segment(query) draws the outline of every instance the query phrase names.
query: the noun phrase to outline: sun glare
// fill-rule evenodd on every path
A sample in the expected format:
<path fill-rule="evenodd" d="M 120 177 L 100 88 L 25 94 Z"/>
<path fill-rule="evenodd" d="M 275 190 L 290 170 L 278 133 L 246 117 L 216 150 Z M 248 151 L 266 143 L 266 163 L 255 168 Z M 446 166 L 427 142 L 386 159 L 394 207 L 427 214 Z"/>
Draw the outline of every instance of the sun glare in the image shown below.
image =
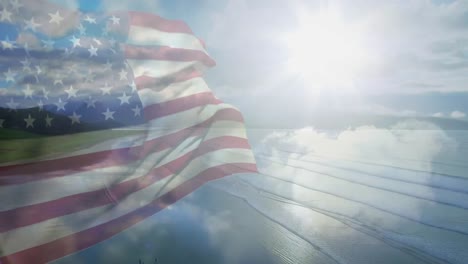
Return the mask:
<path fill-rule="evenodd" d="M 354 82 L 356 75 L 360 73 L 364 68 L 368 59 L 365 40 L 363 33 L 356 26 L 348 25 L 342 21 L 338 14 L 330 12 L 323 12 L 315 15 L 303 14 L 299 16 L 299 23 L 297 29 L 286 35 L 286 40 L 288 51 L 288 61 L 287 66 L 290 74 L 297 75 L 307 83 L 319 89 L 337 87 L 349 90 L 354 88 Z"/>

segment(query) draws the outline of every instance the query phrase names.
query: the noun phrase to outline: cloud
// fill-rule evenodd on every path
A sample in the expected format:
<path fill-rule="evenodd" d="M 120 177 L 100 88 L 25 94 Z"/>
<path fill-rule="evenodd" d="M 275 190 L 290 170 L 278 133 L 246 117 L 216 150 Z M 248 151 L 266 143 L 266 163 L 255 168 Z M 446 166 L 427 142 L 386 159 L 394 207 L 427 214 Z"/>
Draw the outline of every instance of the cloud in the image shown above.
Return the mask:
<path fill-rule="evenodd" d="M 103 9 L 104 10 L 108 12 L 117 11 L 133 10 L 138 11 L 143 11 L 160 14 L 161 5 L 160 4 L 158 0 L 144 1 L 120 0 L 122 1 L 107 0 L 103 0 L 101 1 Z"/>
<path fill-rule="evenodd" d="M 452 118 L 457 119 L 461 119 L 466 117 L 466 113 L 465 113 L 461 111 L 456 110 L 446 115 L 444 113 L 440 112 L 435 113 L 431 116 L 435 117 L 439 117 L 441 118 L 446 116 Z"/>
<path fill-rule="evenodd" d="M 468 80 L 468 75 L 464 74 L 468 65 L 468 59 L 466 45 L 468 32 L 466 14 L 468 1 L 457 1 L 440 3 L 424 0 L 413 0 L 403 3 L 399 1 L 327 1 L 327 5 L 339 10 L 345 22 L 361 27 L 366 36 L 366 42 L 371 47 L 369 51 L 375 59 L 365 72 L 355 77 L 356 84 L 358 91 L 384 93 L 423 93 L 433 91 L 468 91 L 465 84 Z M 244 1 L 231 0 L 214 15 L 208 14 L 206 18 L 214 26 L 209 29 L 207 44 L 216 51 L 218 66 L 229 64 L 223 72 L 217 72 L 220 77 L 217 81 L 221 87 L 236 87 L 237 93 L 268 88 L 267 93 L 275 93 L 287 86 L 295 86 L 281 78 L 287 69 L 283 62 L 288 55 L 285 47 L 277 40 L 295 28 L 297 0 L 285 3 L 278 1 L 266 4 L 255 4 Z M 303 7 L 313 13 L 326 5 L 314 3 Z"/>
<path fill-rule="evenodd" d="M 274 193 L 283 197 L 346 223 L 355 222 L 371 233 L 376 232 L 385 239 L 390 238 L 404 245 L 411 246 L 426 253 L 451 262 L 463 263 L 462 259 L 467 257 L 462 249 L 464 243 L 451 243 L 430 226 L 439 226 L 446 229 L 459 228 L 466 230 L 466 225 L 458 224 L 460 217 L 459 213 L 466 214 L 463 209 L 446 208 L 445 202 L 455 207 L 466 207 L 468 204 L 457 194 L 442 189 L 459 188 L 458 184 L 436 172 L 455 175 L 464 175 L 464 169 L 456 170 L 442 162 L 456 162 L 451 157 L 461 158 L 456 155 L 458 144 L 453 134 L 449 134 L 432 123 L 414 120 L 395 123 L 390 129 L 378 129 L 371 125 L 340 131 L 320 131 L 311 127 L 295 130 L 284 130 L 270 133 L 256 149 L 259 171 L 265 177 L 251 181 L 262 191 Z M 297 215 L 290 215 L 288 222 L 306 222 L 304 212 Z M 327 230 L 328 223 L 324 220 L 322 229 Z M 315 227 L 323 223 L 315 222 Z M 351 236 L 348 241 L 355 241 Z"/>
<path fill-rule="evenodd" d="M 465 116 L 467 115 L 463 112 L 459 111 L 452 111 L 454 112 L 450 113 L 450 117 L 458 119 L 463 118 L 467 117 Z"/>
<path fill-rule="evenodd" d="M 71 9 L 78 9 L 79 7 L 79 1 L 77 0 L 48 0 L 51 2 L 55 4 L 60 5 L 66 8 Z"/>
<path fill-rule="evenodd" d="M 316 130 L 311 127 L 284 132 L 274 132 L 267 136 L 262 142 L 262 151 L 274 156 L 283 157 L 289 157 L 280 151 L 293 152 L 292 156 L 313 155 L 322 155 L 336 157 L 352 157 L 358 159 L 371 159 L 375 161 L 389 162 L 396 158 L 409 158 L 421 161 L 416 165 L 421 168 L 430 169 L 427 163 L 431 161 L 440 153 L 446 151 L 453 151 L 456 146 L 456 142 L 451 139 L 445 132 L 435 125 L 428 122 L 413 120 L 409 120 L 397 123 L 389 129 L 379 129 L 373 126 L 362 126 L 352 130 L 345 130 L 332 135 Z"/>
<path fill-rule="evenodd" d="M 361 104 L 350 104 L 342 107 L 341 111 L 352 111 L 358 113 L 363 113 L 367 114 L 371 113 L 377 115 L 387 115 L 394 116 L 409 117 L 424 116 L 425 114 L 418 112 L 414 110 L 406 109 L 396 109 L 382 105 L 371 103 L 363 103 Z"/>

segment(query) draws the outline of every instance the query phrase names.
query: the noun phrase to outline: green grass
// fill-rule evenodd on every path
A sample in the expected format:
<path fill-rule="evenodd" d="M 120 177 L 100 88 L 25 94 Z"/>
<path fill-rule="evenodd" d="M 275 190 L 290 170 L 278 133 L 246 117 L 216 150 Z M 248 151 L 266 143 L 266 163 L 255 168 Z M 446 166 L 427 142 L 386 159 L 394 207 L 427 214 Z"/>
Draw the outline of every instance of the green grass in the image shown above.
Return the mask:
<path fill-rule="evenodd" d="M 41 137 L 41 135 L 36 134 L 24 131 L 11 129 L 2 128 L 1 130 L 0 128 L 0 139 L 1 141 L 5 140 L 14 139 L 33 138 Z"/>
<path fill-rule="evenodd" d="M 144 132 L 134 130 L 130 131 L 122 130 L 109 130 L 97 131 L 59 136 L 43 136 L 32 134 L 27 138 L 25 134 L 21 134 L 16 131 L 13 133 L 18 133 L 16 136 L 6 137 L 12 134 L 12 131 L 3 131 L 2 129 L 0 136 L 0 163 L 11 162 L 17 160 L 22 160 L 37 159 L 50 156 L 54 156 L 69 152 L 85 149 L 101 142 L 112 139 L 133 135 L 140 134 Z"/>

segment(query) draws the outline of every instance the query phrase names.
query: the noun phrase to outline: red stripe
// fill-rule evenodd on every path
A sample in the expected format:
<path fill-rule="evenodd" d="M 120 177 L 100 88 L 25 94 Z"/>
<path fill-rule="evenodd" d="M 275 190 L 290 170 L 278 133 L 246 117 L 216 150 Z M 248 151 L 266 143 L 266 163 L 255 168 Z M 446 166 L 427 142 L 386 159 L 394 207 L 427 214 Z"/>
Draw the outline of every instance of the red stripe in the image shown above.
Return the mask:
<path fill-rule="evenodd" d="M 204 49 L 208 48 L 206 46 L 206 45 L 205 41 L 203 39 L 199 39 L 199 40 L 201 43 Z"/>
<path fill-rule="evenodd" d="M 152 28 L 162 31 L 176 33 L 182 33 L 193 34 L 193 33 L 189 26 L 185 22 L 177 20 L 171 20 L 163 18 L 154 14 L 139 12 L 130 11 L 129 14 L 130 21 L 130 25 Z"/>
<path fill-rule="evenodd" d="M 19 184 L 49 178 L 66 176 L 81 172 L 99 168 L 122 165 L 138 159 L 146 155 L 151 152 L 164 150 L 178 145 L 184 139 L 192 135 L 199 135 L 204 131 L 203 129 L 208 127 L 214 122 L 224 120 L 243 122 L 243 118 L 239 111 L 231 108 L 226 108 L 218 111 L 211 117 L 203 122 L 196 125 L 171 134 L 147 141 L 143 146 L 138 146 L 104 151 L 51 160 L 41 161 L 23 164 L 4 166 L 0 168 L 0 186 L 4 185 Z"/>
<path fill-rule="evenodd" d="M 210 67 L 215 66 L 215 61 L 204 52 L 199 50 L 195 50 L 179 48 L 173 48 L 165 46 L 155 47 L 147 47 L 131 45 L 125 45 L 124 48 L 125 56 L 127 59 L 144 60 L 155 60 L 178 61 L 184 62 L 191 61 L 198 61 Z"/>
<path fill-rule="evenodd" d="M 178 186 L 168 193 L 154 200 L 149 204 L 118 218 L 91 228 L 50 242 L 20 251 L 0 258 L 0 263 L 16 263 L 20 264 L 25 263 L 46 263 L 76 252 L 88 248 L 117 234 L 144 220 L 191 193 L 205 183 L 209 181 L 221 178 L 225 176 L 240 173 L 257 172 L 256 165 L 249 163 L 233 163 L 231 164 L 225 164 L 207 169 L 188 181 Z"/>
<path fill-rule="evenodd" d="M 161 103 L 157 104 L 150 105 L 144 108 L 144 115 L 147 120 L 151 120 L 165 116 L 184 111 L 197 107 L 207 105 L 213 105 L 220 104 L 223 102 L 215 97 L 212 92 L 204 92 L 179 98 Z"/>
<path fill-rule="evenodd" d="M 81 211 L 118 202 L 131 194 L 149 186 L 161 179 L 162 179 L 181 170 L 190 163 L 193 159 L 210 152 L 226 148 L 249 149 L 250 147 L 246 139 L 228 136 L 225 136 L 205 141 L 195 150 L 189 152 L 176 159 L 171 161 L 164 165 L 153 169 L 146 175 L 130 180 L 116 184 L 112 186 L 97 190 L 63 197 L 55 200 L 22 207 L 0 212 L 0 232 L 5 232 L 17 228 L 41 222 L 46 220 Z"/>
<path fill-rule="evenodd" d="M 135 78 L 135 83 L 139 90 L 145 88 L 149 87 L 153 88 L 157 86 L 166 86 L 173 83 L 185 81 L 189 80 L 193 78 L 200 77 L 204 74 L 197 70 L 192 67 L 190 67 L 174 74 L 160 78 L 156 78 L 143 75 L 144 76 L 139 76 Z"/>

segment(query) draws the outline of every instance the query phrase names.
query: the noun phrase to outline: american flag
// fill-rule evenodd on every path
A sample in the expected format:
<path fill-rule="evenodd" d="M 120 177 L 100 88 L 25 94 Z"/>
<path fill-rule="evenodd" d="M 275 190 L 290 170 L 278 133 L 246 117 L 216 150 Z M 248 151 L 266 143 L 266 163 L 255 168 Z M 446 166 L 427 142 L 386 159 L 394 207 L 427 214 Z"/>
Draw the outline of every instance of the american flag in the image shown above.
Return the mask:
<path fill-rule="evenodd" d="M 56 6 L 46 1 L 26 1 L 13 0 L 0 2 L 0 76 L 0 263 L 46 263 L 95 245 L 142 221 L 187 195 L 206 182 L 236 173 L 256 171 L 255 161 L 249 146 L 240 112 L 231 106 L 223 103 L 210 91 L 202 77 L 204 70 L 215 65 L 204 45 L 185 23 L 142 12 L 122 12 L 109 14 L 85 13 Z"/>

